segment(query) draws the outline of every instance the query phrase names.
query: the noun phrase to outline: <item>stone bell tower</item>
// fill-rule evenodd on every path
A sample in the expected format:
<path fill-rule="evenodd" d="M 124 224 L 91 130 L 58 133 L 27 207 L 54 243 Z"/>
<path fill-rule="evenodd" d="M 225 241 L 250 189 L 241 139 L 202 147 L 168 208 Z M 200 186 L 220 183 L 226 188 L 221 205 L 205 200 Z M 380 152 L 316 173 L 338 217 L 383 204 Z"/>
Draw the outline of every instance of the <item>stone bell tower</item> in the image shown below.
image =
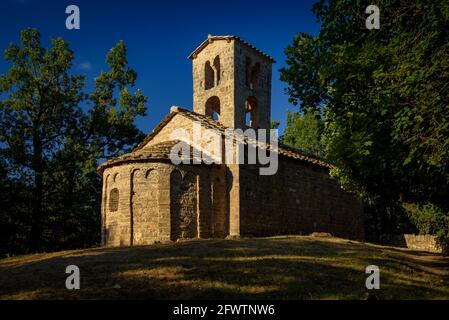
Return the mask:
<path fill-rule="evenodd" d="M 189 57 L 193 63 L 193 96 L 194 112 L 210 116 L 227 127 L 244 129 L 251 127 L 258 129 L 270 129 L 271 111 L 271 94 L 272 64 L 275 63 L 274 59 L 236 36 L 209 36 Z"/>

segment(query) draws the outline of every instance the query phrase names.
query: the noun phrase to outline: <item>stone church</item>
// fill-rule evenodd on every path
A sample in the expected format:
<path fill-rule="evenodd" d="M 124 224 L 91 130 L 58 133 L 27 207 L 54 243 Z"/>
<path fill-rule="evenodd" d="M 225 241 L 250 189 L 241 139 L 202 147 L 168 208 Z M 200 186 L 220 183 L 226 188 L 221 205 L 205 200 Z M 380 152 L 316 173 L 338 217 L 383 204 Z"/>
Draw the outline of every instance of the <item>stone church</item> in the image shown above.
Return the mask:
<path fill-rule="evenodd" d="M 185 239 L 309 234 L 315 232 L 326 232 L 336 236 L 353 239 L 364 239 L 363 209 L 360 202 L 353 195 L 342 190 L 329 175 L 330 164 L 316 157 L 290 147 L 279 145 L 276 150 L 278 158 L 278 169 L 275 175 L 259 175 L 259 164 L 218 164 L 201 161 L 197 164 L 175 164 L 169 159 L 173 148 L 180 141 L 172 139 L 172 132 L 180 127 L 191 133 L 193 122 L 200 123 L 201 129 L 214 130 L 223 136 L 227 129 L 249 128 L 270 129 L 272 65 L 275 61 L 269 56 L 237 36 L 209 36 L 188 56 L 193 65 L 193 111 L 178 107 L 172 107 L 171 111 L 151 133 L 131 152 L 101 164 L 97 171 L 103 178 L 101 223 L 103 245 L 112 246 L 145 245 L 161 241 Z M 189 148 L 201 151 L 204 141 Z"/>

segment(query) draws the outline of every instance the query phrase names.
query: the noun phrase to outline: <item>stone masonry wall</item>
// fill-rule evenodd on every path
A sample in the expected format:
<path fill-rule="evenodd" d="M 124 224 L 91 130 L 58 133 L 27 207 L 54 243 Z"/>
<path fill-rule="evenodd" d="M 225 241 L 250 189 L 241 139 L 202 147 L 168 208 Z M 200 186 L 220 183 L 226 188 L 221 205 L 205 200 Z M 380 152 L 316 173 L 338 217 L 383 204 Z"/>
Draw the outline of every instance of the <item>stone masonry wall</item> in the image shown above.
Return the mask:
<path fill-rule="evenodd" d="M 265 129 L 270 129 L 271 91 L 272 65 L 271 60 L 238 41 L 234 40 L 222 40 L 218 41 L 213 41 L 204 48 L 193 60 L 193 91 L 194 111 L 201 114 L 206 114 L 206 102 L 212 97 L 218 97 L 220 104 L 220 112 L 219 121 L 224 125 L 231 128 L 246 128 L 246 121 L 245 102 L 250 97 L 254 97 L 257 101 L 256 117 L 257 119 L 257 127 Z M 212 64 L 218 56 L 220 64 L 219 70 L 220 72 L 220 80 L 216 82 L 215 86 L 211 88 L 207 88 L 205 84 L 206 80 L 205 69 L 206 63 Z M 259 65 L 259 71 L 255 86 L 249 86 L 247 82 L 247 61 L 250 61 L 250 68 Z"/>
<path fill-rule="evenodd" d="M 102 244 L 108 246 L 119 246 L 151 244 L 155 241 L 162 241 L 170 239 L 170 225 L 169 220 L 170 216 L 169 181 L 169 176 L 173 166 L 170 163 L 133 163 L 121 165 L 105 169 L 103 176 L 102 223 Z M 116 209 L 111 206 L 110 196 L 118 191 L 118 205 Z"/>
<path fill-rule="evenodd" d="M 102 221 L 102 244 L 108 246 L 145 245 L 160 241 L 194 238 L 225 237 L 229 232 L 228 209 L 226 199 L 226 170 L 225 166 L 183 165 L 176 166 L 170 163 L 157 162 L 137 163 L 118 165 L 104 170 L 103 177 Z"/>
<path fill-rule="evenodd" d="M 112 245 L 117 246 L 126 245 L 130 245 L 130 179 L 130 173 L 129 168 L 118 167 L 116 168 L 106 169 L 103 174 L 103 182 L 104 186 L 103 190 L 102 225 L 102 241 L 104 245 L 108 246 Z M 118 191 L 118 207 L 115 211 L 111 207 L 110 197 L 114 189 Z"/>
<path fill-rule="evenodd" d="M 236 42 L 235 49 L 235 97 L 235 128 L 246 128 L 246 123 L 245 102 L 250 97 L 256 98 L 257 102 L 256 119 L 257 117 L 257 128 L 264 129 L 270 129 L 271 109 L 271 91 L 272 69 L 272 62 L 252 49 L 249 48 L 240 42 Z M 253 68 L 258 63 L 260 67 L 260 75 L 259 73 L 257 84 L 252 87 L 249 87 L 246 82 L 246 73 L 247 69 L 246 62 L 248 58 Z"/>
<path fill-rule="evenodd" d="M 132 182 L 131 187 L 133 191 L 131 201 L 133 217 L 132 229 L 133 235 L 133 245 L 144 245 L 153 243 L 159 236 L 159 208 L 158 199 L 159 173 L 157 169 L 153 167 L 144 167 L 142 168 L 134 168 L 131 176 Z"/>
<path fill-rule="evenodd" d="M 302 162 L 280 157 L 278 173 L 272 176 L 261 176 L 256 165 L 240 166 L 240 230 L 242 235 L 261 236 L 267 236 L 279 234 L 308 234 L 314 232 L 326 232 L 339 237 L 362 240 L 364 236 L 363 212 L 360 202 L 350 194 L 341 190 L 334 180 L 329 177 L 327 169 Z"/>
<path fill-rule="evenodd" d="M 209 166 L 201 165 L 179 165 L 172 173 L 171 195 L 172 223 L 176 224 L 172 230 L 172 240 L 192 238 L 201 238 L 224 237 L 229 233 L 227 217 L 229 216 L 226 200 L 226 171 L 224 166 L 220 165 L 213 165 Z"/>
<path fill-rule="evenodd" d="M 449 255 L 449 238 L 442 238 L 435 236 L 429 235 L 400 234 L 402 235 L 381 235 L 379 239 L 381 244 L 402 247 L 408 248 L 416 250 L 420 250 L 438 253 L 441 253 L 445 255 Z"/>
<path fill-rule="evenodd" d="M 183 176 L 179 170 L 175 170 L 171 172 L 170 182 L 171 224 L 171 240 L 198 238 L 198 210 L 197 205 L 198 189 L 197 176 L 189 172 Z"/>
<path fill-rule="evenodd" d="M 206 114 L 205 110 L 206 102 L 211 97 L 215 96 L 219 98 L 220 102 L 220 122 L 229 127 L 234 127 L 235 123 L 234 118 L 234 48 L 235 42 L 233 40 L 229 42 L 225 41 L 214 41 L 203 49 L 193 61 L 193 108 L 195 112 L 202 114 Z M 205 65 L 208 60 L 212 65 L 216 57 L 219 57 L 220 65 L 220 81 L 213 87 L 209 89 L 205 89 Z"/>

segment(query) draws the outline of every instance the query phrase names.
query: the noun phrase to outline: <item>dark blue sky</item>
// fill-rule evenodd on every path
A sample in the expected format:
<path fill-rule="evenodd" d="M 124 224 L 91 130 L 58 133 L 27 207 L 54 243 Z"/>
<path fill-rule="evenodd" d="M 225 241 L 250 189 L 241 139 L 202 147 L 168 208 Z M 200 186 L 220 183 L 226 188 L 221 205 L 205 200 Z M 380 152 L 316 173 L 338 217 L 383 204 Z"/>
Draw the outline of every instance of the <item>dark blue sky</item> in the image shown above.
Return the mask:
<path fill-rule="evenodd" d="M 189 0 L 179 1 L 109 0 L 72 1 L 40 0 L 0 0 L 0 49 L 2 53 L 10 42 L 18 43 L 20 30 L 27 27 L 35 27 L 40 31 L 45 45 L 49 45 L 49 39 L 60 36 L 68 41 L 76 57 L 72 72 L 87 74 L 87 88 L 91 88 L 93 81 L 101 69 L 106 69 L 105 60 L 106 52 L 120 40 L 124 40 L 127 46 L 129 63 L 138 73 L 137 85 L 149 99 L 147 117 L 138 120 L 138 126 L 146 133 L 150 132 L 154 127 L 168 112 L 172 104 L 192 108 L 192 94 L 191 61 L 186 58 L 209 34 L 218 35 L 238 35 L 273 57 L 278 62 L 273 65 L 272 110 L 272 118 L 281 122 L 284 128 L 286 111 L 296 109 L 290 105 L 284 92 L 285 85 L 279 79 L 278 69 L 284 65 L 285 58 L 283 52 L 284 48 L 291 43 L 294 35 L 299 32 L 317 33 L 319 26 L 310 10 L 314 1 L 287 1 L 283 0 L 269 1 L 236 1 Z M 71 4 L 79 5 L 81 13 L 81 30 L 66 30 L 65 25 L 66 16 L 65 7 Z M 1 57 L 0 62 L 0 73 L 4 73 L 9 66 Z"/>

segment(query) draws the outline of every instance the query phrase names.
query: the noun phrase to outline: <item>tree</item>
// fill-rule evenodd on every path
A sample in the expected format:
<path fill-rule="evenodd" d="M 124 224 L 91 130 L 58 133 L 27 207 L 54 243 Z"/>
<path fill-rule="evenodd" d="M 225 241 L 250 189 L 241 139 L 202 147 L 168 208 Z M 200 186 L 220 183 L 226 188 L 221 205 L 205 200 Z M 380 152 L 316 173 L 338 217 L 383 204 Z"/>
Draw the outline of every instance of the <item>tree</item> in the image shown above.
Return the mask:
<path fill-rule="evenodd" d="M 323 147 L 321 141 L 321 136 L 323 129 L 323 121 L 318 113 L 310 112 L 302 114 L 298 112 L 293 112 L 287 111 L 287 119 L 286 128 L 282 137 L 281 142 L 285 144 L 319 156 L 323 156 Z"/>
<path fill-rule="evenodd" d="M 333 173 L 345 188 L 352 189 L 371 201 L 389 203 L 405 202 L 416 203 L 433 203 L 447 211 L 449 207 L 448 189 L 449 183 L 449 48 L 449 4 L 446 0 L 433 2 L 381 0 L 377 4 L 381 14 L 381 30 L 369 30 L 365 28 L 365 8 L 370 4 L 366 1 L 324 0 L 314 5 L 313 10 L 322 26 L 317 37 L 304 33 L 296 35 L 292 44 L 286 48 L 287 66 L 281 70 L 281 79 L 287 83 L 291 102 L 299 106 L 301 110 L 319 110 L 325 114 L 324 138 L 327 158 L 337 166 Z"/>
<path fill-rule="evenodd" d="M 42 47 L 38 31 L 33 29 L 22 30 L 20 45 L 11 44 L 5 52 L 5 58 L 13 64 L 6 74 L 0 76 L 0 93 L 2 97 L 0 104 L 0 189 L 8 193 L 2 197 L 2 208 L 8 208 L 2 217 L 2 235 L 8 242 L 2 242 L 3 252 L 15 252 L 77 248 L 95 245 L 100 240 L 100 213 L 101 179 L 95 172 L 98 162 L 128 151 L 140 141 L 143 134 L 135 125 L 136 116 L 145 115 L 147 98 L 138 90 L 133 95 L 130 90 L 135 84 L 137 73 L 128 66 L 125 43 L 120 42 L 108 52 L 106 62 L 110 70 L 101 72 L 96 80 L 93 92 L 88 95 L 84 93 L 84 77 L 70 73 L 74 55 L 65 41 L 60 38 L 52 40 L 52 47 L 47 49 Z M 86 112 L 80 107 L 82 103 L 92 104 Z"/>
<path fill-rule="evenodd" d="M 84 84 L 84 78 L 80 76 L 69 75 L 69 70 L 72 66 L 73 54 L 65 41 L 60 38 L 52 40 L 52 47 L 46 50 L 41 46 L 40 35 L 36 30 L 28 29 L 21 32 L 21 45 L 10 44 L 5 53 L 5 59 L 11 62 L 12 66 L 5 75 L 0 76 L 0 93 L 7 97 L 0 102 L 0 132 L 1 142 L 5 145 L 4 152 L 14 169 L 24 177 L 29 176 L 32 180 L 32 199 L 31 228 L 29 240 L 29 246 L 32 251 L 39 248 L 41 244 L 43 206 L 44 198 L 44 175 L 49 160 L 58 151 L 64 140 L 78 124 L 81 111 L 78 105 L 83 98 L 81 90 Z"/>
<path fill-rule="evenodd" d="M 139 89 L 134 95 L 129 92 L 130 88 L 134 87 L 137 77 L 137 73 L 128 66 L 128 62 L 126 56 L 126 47 L 122 40 L 115 47 L 110 50 L 105 61 L 111 70 L 107 72 L 102 71 L 99 76 L 95 79 L 95 88 L 89 99 L 93 102 L 93 107 L 89 112 L 87 128 L 89 134 L 88 138 L 91 146 L 90 153 L 94 160 L 114 157 L 121 153 L 131 150 L 139 141 L 143 139 L 143 133 L 136 127 L 134 122 L 137 116 L 145 116 L 147 99 Z M 118 91 L 118 96 L 114 94 Z"/>
<path fill-rule="evenodd" d="M 270 129 L 278 129 L 280 125 L 280 122 L 276 120 L 272 120 L 270 124 Z"/>

